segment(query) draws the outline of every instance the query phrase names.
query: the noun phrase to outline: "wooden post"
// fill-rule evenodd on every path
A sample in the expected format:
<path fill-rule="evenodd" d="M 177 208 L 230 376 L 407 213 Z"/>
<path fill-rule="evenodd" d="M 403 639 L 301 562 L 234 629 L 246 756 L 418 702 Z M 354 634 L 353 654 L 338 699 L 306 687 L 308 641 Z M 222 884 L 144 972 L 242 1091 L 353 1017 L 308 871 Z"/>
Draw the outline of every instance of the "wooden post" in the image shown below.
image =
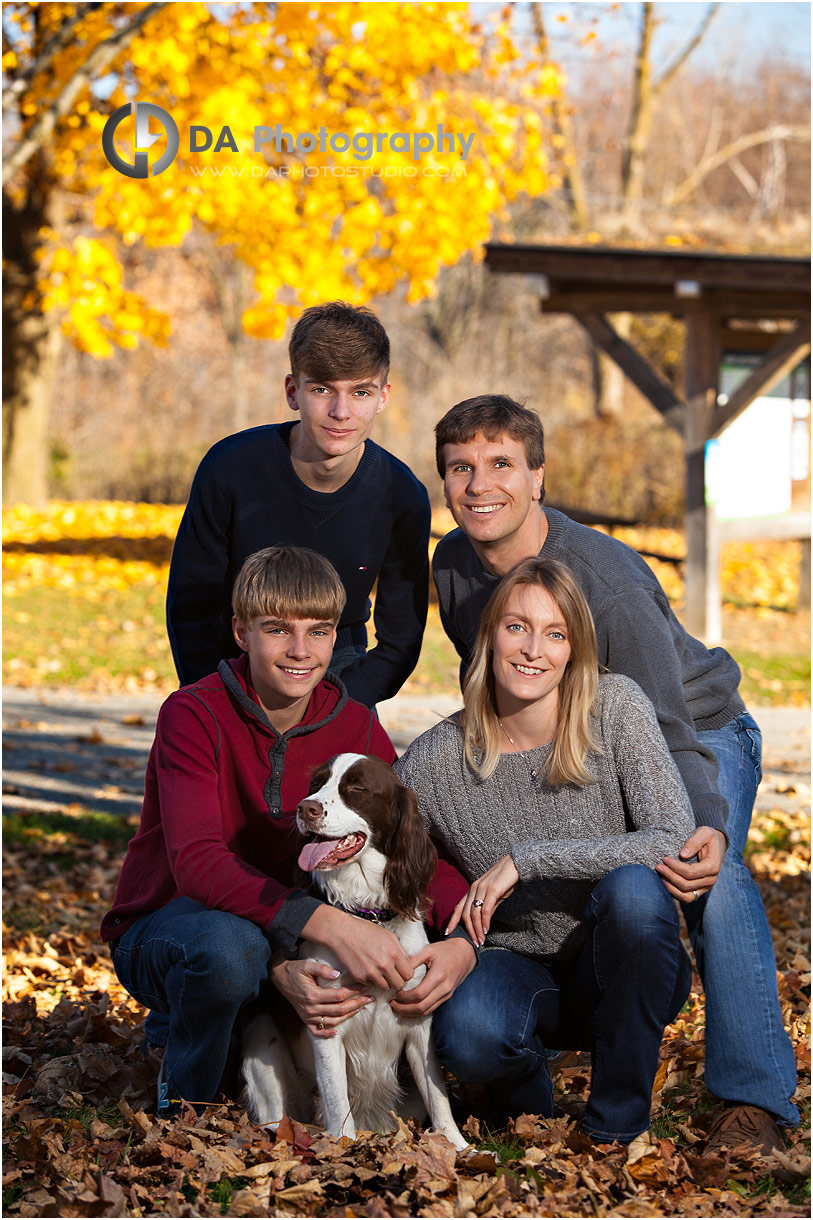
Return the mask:
<path fill-rule="evenodd" d="M 705 491 L 705 446 L 710 434 L 711 419 L 716 404 L 719 364 L 718 318 L 708 310 L 700 309 L 686 313 L 685 401 L 686 510 L 685 525 L 687 552 L 683 622 L 690 633 L 704 640 L 710 635 L 708 595 L 714 592 L 714 582 L 709 582 L 709 556 Z"/>
<path fill-rule="evenodd" d="M 809 611 L 811 607 L 811 539 L 801 539 L 801 548 L 799 568 L 799 592 L 797 610 L 802 611 Z"/>
<path fill-rule="evenodd" d="M 714 505 L 706 505 L 706 583 L 705 598 L 706 616 L 705 629 L 702 634 L 703 641 L 710 646 L 721 643 L 723 635 L 722 624 L 722 599 L 720 583 L 720 557 L 721 539 L 719 525 Z"/>

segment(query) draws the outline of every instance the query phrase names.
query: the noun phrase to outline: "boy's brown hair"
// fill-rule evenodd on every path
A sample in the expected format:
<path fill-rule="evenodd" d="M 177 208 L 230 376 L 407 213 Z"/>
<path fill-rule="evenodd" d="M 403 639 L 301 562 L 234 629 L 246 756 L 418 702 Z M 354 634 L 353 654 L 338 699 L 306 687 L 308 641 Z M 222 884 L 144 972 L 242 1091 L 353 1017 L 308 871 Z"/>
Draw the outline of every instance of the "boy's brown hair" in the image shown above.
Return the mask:
<path fill-rule="evenodd" d="M 326 558 L 307 548 L 274 546 L 266 548 L 252 554 L 245 560 L 235 581 L 232 598 L 233 614 L 248 626 L 256 617 L 269 616 L 284 621 L 307 619 L 338 624 L 346 602 L 345 590 L 335 568 Z"/>
<path fill-rule="evenodd" d="M 506 395 L 480 395 L 456 404 L 443 416 L 436 426 L 436 461 L 440 477 L 445 479 L 445 458 L 443 450 L 446 444 L 463 444 L 482 434 L 490 441 L 496 441 L 500 435 L 507 435 L 523 445 L 529 470 L 538 470 L 545 462 L 543 425 L 536 414 Z"/>
<path fill-rule="evenodd" d="M 303 373 L 317 381 L 349 380 L 369 376 L 382 376 L 382 384 L 386 383 L 390 365 L 390 344 L 384 327 L 372 311 L 364 307 L 354 307 L 339 300 L 306 309 L 294 327 L 289 344 L 291 371 L 294 376 Z"/>

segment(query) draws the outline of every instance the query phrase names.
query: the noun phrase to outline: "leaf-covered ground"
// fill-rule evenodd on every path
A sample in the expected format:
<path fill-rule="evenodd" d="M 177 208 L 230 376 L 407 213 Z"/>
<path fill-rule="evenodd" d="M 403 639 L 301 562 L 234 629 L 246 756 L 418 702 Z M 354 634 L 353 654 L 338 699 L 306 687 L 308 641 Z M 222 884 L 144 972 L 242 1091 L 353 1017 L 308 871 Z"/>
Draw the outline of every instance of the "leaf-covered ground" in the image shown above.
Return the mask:
<path fill-rule="evenodd" d="M 326 1138 L 313 1128 L 291 1126 L 274 1138 L 251 1126 L 234 1100 L 235 1088 L 201 1118 L 189 1112 L 180 1120 L 159 1120 L 151 1113 L 157 1065 L 140 1052 L 142 1009 L 120 988 L 95 930 L 111 896 L 129 826 L 112 818 L 97 820 L 98 833 L 88 838 L 86 810 L 67 807 L 62 815 L 23 815 L 10 825 L 5 841 L 4 1099 L 4 1212 L 11 1216 L 657 1216 L 804 1216 L 809 1214 L 809 837 L 804 794 L 778 782 L 775 803 L 756 818 L 752 866 L 766 902 L 777 952 L 783 1012 L 797 1052 L 803 1121 L 780 1163 L 748 1156 L 708 1159 L 699 1151 L 715 1105 L 703 1086 L 703 1007 L 697 984 L 683 1013 L 667 1033 L 654 1092 L 653 1144 L 636 1147 L 629 1162 L 619 1146 L 597 1151 L 566 1115 L 549 1121 L 526 1116 L 496 1133 L 475 1119 L 463 1123 L 476 1151 L 458 1157 L 444 1139 L 403 1124 L 394 1135 L 363 1135 L 356 1144 Z M 559 1097 L 567 1106 L 585 1097 L 589 1071 L 587 1056 L 571 1056 L 557 1073 Z"/>
<path fill-rule="evenodd" d="M 151 1113 L 157 1065 L 141 1053 L 143 1011 L 120 988 L 95 930 L 111 899 L 123 851 L 135 823 L 80 803 L 18 800 L 4 833 L 4 1212 L 11 1216 L 515 1216 L 807 1216 L 809 1212 L 810 1021 L 809 874 L 809 794 L 780 762 L 753 828 L 751 864 L 768 909 L 778 961 L 782 1008 L 798 1059 L 801 1123 L 780 1163 L 747 1156 L 712 1160 L 699 1154 L 715 1106 L 703 1083 L 704 1015 L 698 980 L 683 1014 L 666 1033 L 653 1101 L 653 1143 L 632 1150 L 593 1148 L 566 1115 L 547 1122 L 527 1115 L 499 1132 L 467 1116 L 476 1098 L 458 1097 L 459 1118 L 475 1149 L 461 1158 L 440 1138 L 403 1125 L 393 1136 L 365 1135 L 353 1145 L 328 1139 L 315 1130 L 294 1125 L 274 1138 L 251 1126 L 235 1101 L 236 1086 L 203 1116 L 160 1121 Z M 5 681 L 24 686 L 73 684 L 87 691 L 169 691 L 175 684 L 162 619 L 169 552 L 181 510 L 175 507 L 90 502 L 52 504 L 46 512 L 4 510 Z M 754 702 L 803 703 L 809 698 L 808 618 L 794 613 L 799 548 L 790 543 L 732 549 L 723 557 L 727 618 Z M 457 668 L 434 612 L 411 688 L 415 691 L 455 689 Z M 587 1095 L 589 1059 L 570 1056 L 557 1072 L 558 1098 L 570 1110 Z M 117 796 L 129 759 L 112 748 L 98 751 L 92 782 L 102 792 Z M 97 741 L 93 735 L 60 740 L 61 762 L 29 765 L 75 775 L 79 754 Z M 682 539 L 671 530 L 624 535 L 631 544 L 665 554 L 682 554 Z M 653 561 L 672 598 L 682 595 L 675 567 Z"/>

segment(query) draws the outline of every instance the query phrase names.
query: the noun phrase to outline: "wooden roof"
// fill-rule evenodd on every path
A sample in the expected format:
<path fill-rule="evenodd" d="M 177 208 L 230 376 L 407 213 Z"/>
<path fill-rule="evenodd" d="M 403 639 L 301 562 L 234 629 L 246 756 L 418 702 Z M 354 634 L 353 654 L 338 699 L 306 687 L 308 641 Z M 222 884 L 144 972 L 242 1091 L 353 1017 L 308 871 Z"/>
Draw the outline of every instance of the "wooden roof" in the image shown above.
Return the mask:
<path fill-rule="evenodd" d="M 543 312 L 621 311 L 670 313 L 679 317 L 700 310 L 715 312 L 723 317 L 798 318 L 810 312 L 810 258 L 720 254 L 575 246 L 489 243 L 486 247 L 486 266 L 498 273 L 521 273 L 535 278 L 534 288 L 540 293 Z"/>

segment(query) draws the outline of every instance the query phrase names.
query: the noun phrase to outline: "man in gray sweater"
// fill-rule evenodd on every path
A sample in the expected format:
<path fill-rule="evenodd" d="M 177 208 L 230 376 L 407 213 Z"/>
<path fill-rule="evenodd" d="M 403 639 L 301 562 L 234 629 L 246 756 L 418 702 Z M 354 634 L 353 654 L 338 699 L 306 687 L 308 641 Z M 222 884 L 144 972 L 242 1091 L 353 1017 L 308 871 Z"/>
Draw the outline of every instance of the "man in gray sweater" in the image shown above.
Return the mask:
<path fill-rule="evenodd" d="M 790 1099 L 797 1086 L 794 1052 L 781 1020 L 771 936 L 759 892 L 742 859 L 760 774 L 761 733 L 738 695 L 739 667 L 723 648 L 708 649 L 682 629 L 655 575 L 633 549 L 543 506 L 545 458 L 543 428 L 536 415 L 503 395 L 483 395 L 455 405 L 436 426 L 437 462 L 448 505 L 459 527 L 439 542 L 432 562 L 442 621 L 466 668 L 483 609 L 500 579 L 520 560 L 540 553 L 565 562 L 578 578 L 595 620 L 600 664 L 635 679 L 654 704 L 660 726 L 688 793 L 697 828 L 676 858 L 667 857 L 656 867 L 670 893 L 682 901 L 706 995 L 706 1084 L 726 1104 L 709 1132 L 708 1152 L 745 1143 L 767 1152 L 783 1143 L 779 1125 L 796 1126 L 800 1116 Z"/>

